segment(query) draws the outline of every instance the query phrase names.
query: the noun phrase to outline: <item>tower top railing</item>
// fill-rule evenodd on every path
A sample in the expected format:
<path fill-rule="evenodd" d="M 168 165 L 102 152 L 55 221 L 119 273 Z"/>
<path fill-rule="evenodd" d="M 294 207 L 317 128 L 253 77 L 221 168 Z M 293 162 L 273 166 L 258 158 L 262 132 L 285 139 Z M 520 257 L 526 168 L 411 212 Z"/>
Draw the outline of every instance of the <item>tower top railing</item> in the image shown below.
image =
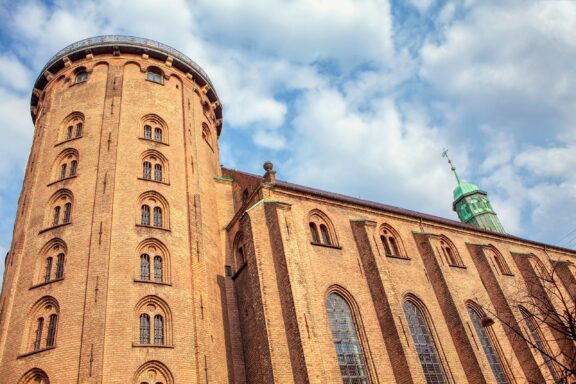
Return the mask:
<path fill-rule="evenodd" d="M 84 39 L 69 45 L 64 48 L 51 57 L 40 73 L 42 74 L 56 62 L 65 56 L 78 51 L 92 47 L 101 46 L 117 45 L 117 44 L 134 46 L 152 49 L 161 51 L 177 59 L 191 67 L 207 81 L 211 88 L 214 88 L 212 83 L 206 72 L 195 62 L 186 55 L 179 51 L 165 44 L 149 39 L 131 36 L 119 35 L 103 35 Z"/>

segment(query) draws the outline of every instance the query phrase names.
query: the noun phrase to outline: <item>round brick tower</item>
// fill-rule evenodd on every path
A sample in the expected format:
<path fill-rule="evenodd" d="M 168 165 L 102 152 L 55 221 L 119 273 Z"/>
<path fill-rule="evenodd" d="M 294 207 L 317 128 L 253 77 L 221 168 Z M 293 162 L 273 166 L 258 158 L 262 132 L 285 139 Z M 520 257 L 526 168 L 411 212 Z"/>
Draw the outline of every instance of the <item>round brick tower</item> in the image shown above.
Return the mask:
<path fill-rule="evenodd" d="M 217 189 L 220 176 L 218 139 L 222 125 L 222 108 L 209 78 L 199 66 L 177 50 L 152 40 L 122 36 L 103 36 L 76 42 L 56 54 L 45 66 L 35 84 L 31 101 L 34 136 L 20 199 L 11 249 L 7 256 L 0 317 L 0 376 L 3 383 L 221 383 L 229 382 L 220 286 L 216 276 L 223 274 L 224 257 L 219 234 Z"/>

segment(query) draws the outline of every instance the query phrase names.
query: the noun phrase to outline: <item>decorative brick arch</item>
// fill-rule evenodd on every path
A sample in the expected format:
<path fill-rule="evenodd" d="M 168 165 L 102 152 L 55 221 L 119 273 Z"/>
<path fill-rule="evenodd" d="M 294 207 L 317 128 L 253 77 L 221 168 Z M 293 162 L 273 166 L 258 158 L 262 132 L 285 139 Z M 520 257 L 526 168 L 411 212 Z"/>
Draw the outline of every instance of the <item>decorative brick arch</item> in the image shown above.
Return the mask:
<path fill-rule="evenodd" d="M 159 297 L 154 295 L 148 295 L 143 298 L 136 304 L 134 312 L 134 340 L 136 344 L 149 346 L 160 345 L 172 345 L 173 341 L 172 328 L 172 313 L 167 303 Z M 141 325 L 140 318 L 143 314 L 148 315 L 151 322 L 150 327 L 150 338 L 149 343 L 141 343 Z M 154 326 L 153 322 L 156 315 L 160 315 L 163 320 L 163 342 L 160 344 L 155 344 L 153 339 L 154 335 Z"/>
<path fill-rule="evenodd" d="M 32 368 L 23 375 L 18 382 L 18 384 L 51 384 L 48 376 L 42 369 L 38 368 Z"/>
<path fill-rule="evenodd" d="M 165 384 L 174 384 L 175 381 L 171 372 L 166 365 L 161 362 L 156 360 L 152 360 L 145 363 L 141 365 L 135 373 L 133 380 L 133 384 L 158 384 L 156 383 Z"/>
<path fill-rule="evenodd" d="M 437 238 L 437 244 L 440 248 L 441 255 L 449 265 L 454 266 L 464 267 L 461 257 L 457 249 L 454 244 L 447 236 L 443 235 L 439 235 Z"/>
<path fill-rule="evenodd" d="M 485 253 L 491 260 L 499 273 L 503 275 L 509 275 L 509 276 L 513 275 L 508 264 L 505 259 L 501 252 L 499 252 L 497 248 L 491 244 L 484 248 Z"/>
<path fill-rule="evenodd" d="M 58 141 L 62 142 L 76 138 L 82 137 L 84 133 L 85 129 L 85 116 L 82 112 L 76 111 L 69 114 L 62 122 L 59 134 Z"/>
<path fill-rule="evenodd" d="M 397 231 L 390 225 L 384 222 L 379 228 L 378 233 L 386 256 L 405 258 L 408 258 L 402 239 Z"/>
<path fill-rule="evenodd" d="M 79 158 L 79 152 L 74 148 L 67 148 L 62 151 L 59 154 L 55 159 L 52 165 L 51 181 L 55 181 L 62 180 L 76 175 L 78 170 Z M 65 171 L 63 175 L 62 168 L 63 165 L 65 165 Z M 75 166 L 71 163 L 75 161 Z"/>
<path fill-rule="evenodd" d="M 60 312 L 60 307 L 58 302 L 53 296 L 44 296 L 33 304 L 29 312 L 22 345 L 22 353 L 51 348 L 55 347 L 57 334 L 58 324 Z M 52 321 L 52 316 L 56 317 Z"/>
<path fill-rule="evenodd" d="M 171 259 L 169 251 L 166 245 L 158 239 L 154 238 L 149 238 L 142 241 L 136 248 L 135 263 L 135 272 L 136 280 L 143 281 L 142 276 L 142 261 L 141 259 L 143 255 L 148 255 L 150 275 L 149 279 L 151 282 L 155 282 L 154 275 L 156 267 L 155 262 L 155 257 L 161 257 L 161 283 L 170 283 L 171 279 Z"/>
<path fill-rule="evenodd" d="M 68 189 L 60 189 L 52 195 L 48 201 L 46 214 L 45 215 L 45 227 L 47 228 L 63 224 L 71 223 L 72 208 L 74 205 L 74 197 L 72 192 Z"/>
<path fill-rule="evenodd" d="M 338 241 L 335 229 L 333 223 L 326 214 L 318 209 L 314 209 L 309 212 L 307 219 L 311 239 L 312 243 L 338 246 Z"/>
<path fill-rule="evenodd" d="M 38 254 L 33 284 L 40 284 L 59 279 L 63 277 L 56 277 L 58 274 L 58 267 L 64 268 L 64 264 L 59 267 L 59 263 L 65 263 L 65 257 L 68 253 L 68 248 L 65 242 L 59 238 L 53 238 L 46 243 L 40 250 Z M 64 255 L 62 260 L 58 260 L 60 255 Z M 48 263 L 50 263 L 50 267 L 48 267 Z M 47 280 L 47 273 L 49 277 Z M 50 262 L 47 260 L 52 259 Z"/>
<path fill-rule="evenodd" d="M 165 183 L 169 183 L 169 166 L 168 159 L 162 153 L 155 149 L 148 149 L 141 154 L 142 172 L 139 177 L 144 179 L 156 181 Z M 161 169 L 161 175 L 159 180 L 156 173 L 156 166 L 160 165 Z M 149 173 L 147 178 L 145 162 L 149 163 Z"/>
<path fill-rule="evenodd" d="M 169 129 L 167 124 L 164 119 L 159 116 L 155 114 L 146 114 L 140 119 L 139 126 L 140 135 L 144 138 L 148 139 L 165 144 L 169 144 Z M 146 126 L 150 127 L 151 131 L 151 137 L 146 137 Z M 161 129 L 161 139 L 158 140 L 155 133 L 157 129 Z"/>
<path fill-rule="evenodd" d="M 170 228 L 170 208 L 167 199 L 159 193 L 155 191 L 148 191 L 143 193 L 139 196 L 136 215 L 136 224 L 141 225 L 166 229 Z M 161 208 L 161 225 L 156 225 L 155 219 L 155 208 Z M 143 212 L 144 206 L 148 206 L 149 216 L 149 223 L 145 224 L 143 220 Z"/>

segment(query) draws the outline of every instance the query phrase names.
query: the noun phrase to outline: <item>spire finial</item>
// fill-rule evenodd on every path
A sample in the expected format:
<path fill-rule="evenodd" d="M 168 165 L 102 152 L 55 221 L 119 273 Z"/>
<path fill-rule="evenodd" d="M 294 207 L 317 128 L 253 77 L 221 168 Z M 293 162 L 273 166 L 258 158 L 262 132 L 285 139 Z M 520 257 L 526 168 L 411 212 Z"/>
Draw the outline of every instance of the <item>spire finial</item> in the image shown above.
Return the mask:
<path fill-rule="evenodd" d="M 444 150 L 442 153 L 442 157 L 443 157 L 447 158 L 448 162 L 451 167 L 451 169 L 455 176 L 457 180 L 458 184 L 462 183 L 456 171 L 456 169 L 448 155 L 448 149 L 444 149 Z"/>

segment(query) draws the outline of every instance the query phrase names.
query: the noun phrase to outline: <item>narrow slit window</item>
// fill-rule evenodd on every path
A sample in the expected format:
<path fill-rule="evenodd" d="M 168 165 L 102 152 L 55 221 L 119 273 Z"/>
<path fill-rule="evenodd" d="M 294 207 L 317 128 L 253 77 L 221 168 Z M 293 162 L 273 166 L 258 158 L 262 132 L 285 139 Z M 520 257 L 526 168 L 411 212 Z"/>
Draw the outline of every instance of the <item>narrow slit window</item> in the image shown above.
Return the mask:
<path fill-rule="evenodd" d="M 388 257 L 389 256 L 392 254 L 391 248 L 389 244 L 387 236 L 383 235 L 381 235 L 381 241 L 385 251 L 385 253 Z"/>
<path fill-rule="evenodd" d="M 40 317 L 39 319 L 38 317 L 36 328 L 34 341 L 33 350 L 39 350 L 41 345 L 43 327 L 44 325 L 44 318 Z"/>
<path fill-rule="evenodd" d="M 70 223 L 71 219 L 71 214 L 72 204 L 70 203 L 66 203 L 65 206 L 64 210 L 64 214 L 63 223 Z"/>
<path fill-rule="evenodd" d="M 143 178 L 147 180 L 151 179 L 151 163 L 147 161 L 146 160 L 143 164 Z"/>
<path fill-rule="evenodd" d="M 83 126 L 83 125 L 80 121 L 76 126 L 76 137 L 80 137 L 82 136 Z"/>
<path fill-rule="evenodd" d="M 63 164 L 61 165 L 60 174 L 60 178 L 61 180 L 66 178 L 66 176 L 67 164 Z"/>
<path fill-rule="evenodd" d="M 77 162 L 78 161 L 74 160 L 71 162 L 70 171 L 70 177 L 72 177 L 76 175 L 77 167 Z"/>
<path fill-rule="evenodd" d="M 59 206 L 58 206 L 54 208 L 53 219 L 53 226 L 55 226 L 59 224 L 59 220 L 61 207 Z"/>
<path fill-rule="evenodd" d="M 324 244 L 331 245 L 331 242 L 327 227 L 323 224 L 320 224 L 320 230 L 322 238 L 322 241 Z"/>
<path fill-rule="evenodd" d="M 51 314 L 49 320 L 48 332 L 46 342 L 46 347 L 51 347 L 55 345 L 55 341 L 57 322 L 57 315 L 55 314 Z"/>
<path fill-rule="evenodd" d="M 73 126 L 68 126 L 67 128 L 66 135 L 66 139 L 68 140 L 72 139 L 73 131 Z"/>
<path fill-rule="evenodd" d="M 312 242 L 316 243 L 320 243 L 320 241 L 317 227 L 315 223 L 309 223 L 310 230 L 312 239 Z"/>
<path fill-rule="evenodd" d="M 64 261 L 65 255 L 62 253 L 60 253 L 57 258 L 56 273 L 56 279 L 60 279 L 63 278 L 64 265 Z"/>
<path fill-rule="evenodd" d="M 45 271 L 44 282 L 49 282 L 51 279 L 52 269 L 53 259 L 52 257 L 48 257 L 46 261 L 46 266 Z"/>

